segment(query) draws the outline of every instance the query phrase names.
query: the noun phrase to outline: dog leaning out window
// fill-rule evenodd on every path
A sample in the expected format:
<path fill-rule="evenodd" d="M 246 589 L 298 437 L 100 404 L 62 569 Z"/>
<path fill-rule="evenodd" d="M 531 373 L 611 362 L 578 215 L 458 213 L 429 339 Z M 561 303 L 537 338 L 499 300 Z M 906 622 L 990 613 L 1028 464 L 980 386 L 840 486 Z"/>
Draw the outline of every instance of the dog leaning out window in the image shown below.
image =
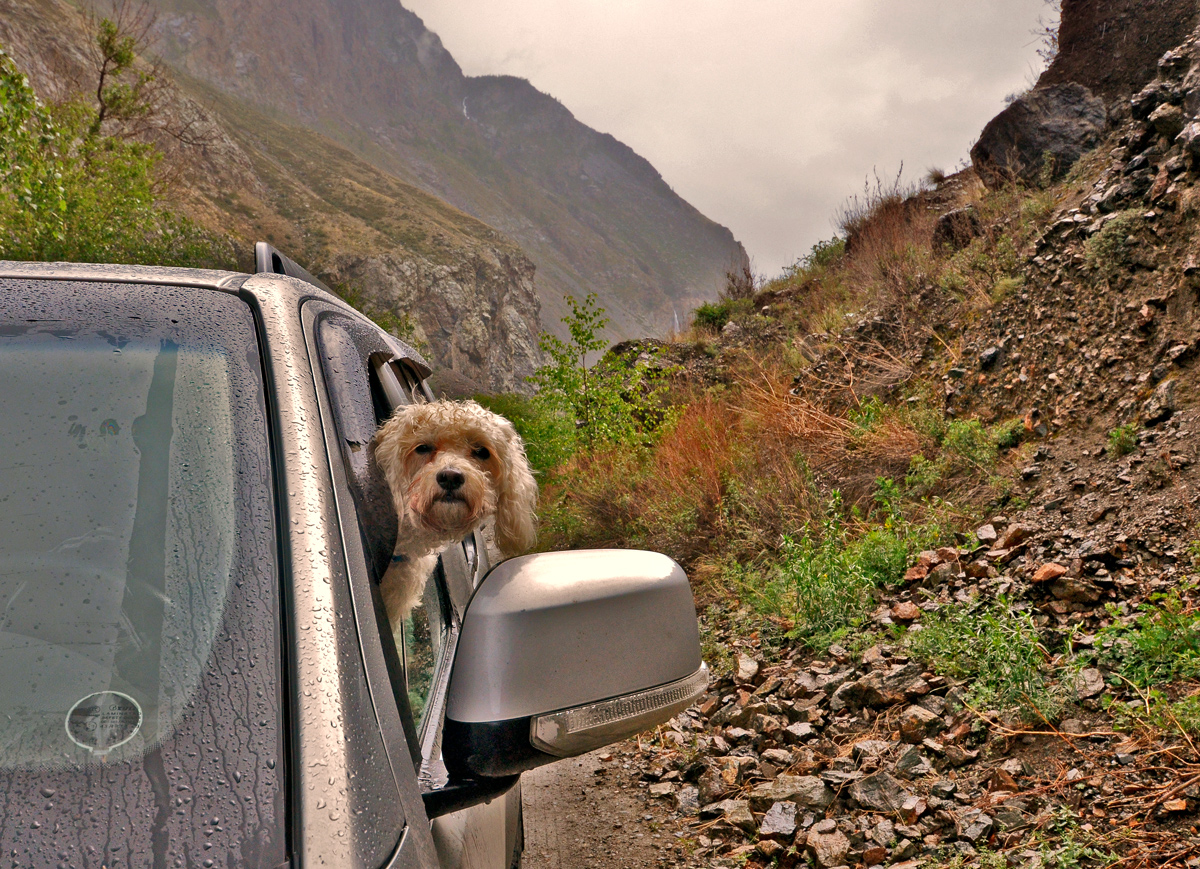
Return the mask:
<path fill-rule="evenodd" d="M 496 544 L 506 557 L 521 553 L 534 545 L 537 487 L 525 455 L 523 443 L 511 423 L 474 402 L 440 401 L 401 407 L 377 431 L 373 445 L 376 460 L 391 489 L 399 526 L 392 562 L 381 582 L 382 595 L 392 627 L 400 623 L 418 602 L 440 552 L 493 518 Z"/>

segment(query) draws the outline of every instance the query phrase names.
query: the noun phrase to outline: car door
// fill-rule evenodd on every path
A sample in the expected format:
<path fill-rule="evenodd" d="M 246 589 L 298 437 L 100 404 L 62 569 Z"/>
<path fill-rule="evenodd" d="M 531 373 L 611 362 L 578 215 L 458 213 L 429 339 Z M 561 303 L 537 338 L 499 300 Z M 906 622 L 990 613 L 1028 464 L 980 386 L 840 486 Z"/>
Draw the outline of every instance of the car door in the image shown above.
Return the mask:
<path fill-rule="evenodd" d="M 397 522 L 388 487 L 373 460 L 370 443 L 377 427 L 399 406 L 432 398 L 422 379 L 428 370 L 420 356 L 357 315 L 328 303 L 313 301 L 306 304 L 303 318 L 318 376 L 328 452 L 338 492 L 338 508 L 352 586 L 358 589 L 354 605 L 378 723 L 385 733 L 394 766 L 402 753 L 414 776 L 412 798 L 414 810 L 423 813 L 421 796 L 436 793 L 448 783 L 441 755 L 441 736 L 446 686 L 462 616 L 474 588 L 487 570 L 486 546 L 475 534 L 444 552 L 426 586 L 422 601 L 401 625 L 389 626 L 378 595 L 378 584 L 388 566 L 396 540 Z M 436 818 L 430 827 L 441 867 L 510 867 L 519 851 L 519 787 L 501 799 Z"/>

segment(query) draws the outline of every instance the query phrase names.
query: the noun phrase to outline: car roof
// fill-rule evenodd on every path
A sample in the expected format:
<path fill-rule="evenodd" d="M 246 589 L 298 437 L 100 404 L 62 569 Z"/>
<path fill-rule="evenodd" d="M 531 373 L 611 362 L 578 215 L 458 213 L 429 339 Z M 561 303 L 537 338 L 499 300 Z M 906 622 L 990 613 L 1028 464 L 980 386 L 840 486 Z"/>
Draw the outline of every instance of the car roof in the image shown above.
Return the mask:
<path fill-rule="evenodd" d="M 21 262 L 0 260 L 0 277 L 51 280 L 103 281 L 125 283 L 153 283 L 167 285 L 199 287 L 218 289 L 233 289 L 248 276 L 244 273 L 218 270 L 152 266 L 58 262 Z"/>
<path fill-rule="evenodd" d="M 0 279 L 57 280 L 168 285 L 212 289 L 236 293 L 249 278 L 271 279 L 273 288 L 300 303 L 306 298 L 317 297 L 335 305 L 354 317 L 370 322 L 369 318 L 326 289 L 324 285 L 271 272 L 252 274 L 221 270 L 136 265 L 57 262 L 28 262 L 0 260 Z M 421 380 L 427 377 L 432 369 L 422 355 L 407 343 L 384 332 L 397 357 L 409 359 L 414 365 Z M 256 295 L 256 288 L 252 286 L 244 289 Z"/>

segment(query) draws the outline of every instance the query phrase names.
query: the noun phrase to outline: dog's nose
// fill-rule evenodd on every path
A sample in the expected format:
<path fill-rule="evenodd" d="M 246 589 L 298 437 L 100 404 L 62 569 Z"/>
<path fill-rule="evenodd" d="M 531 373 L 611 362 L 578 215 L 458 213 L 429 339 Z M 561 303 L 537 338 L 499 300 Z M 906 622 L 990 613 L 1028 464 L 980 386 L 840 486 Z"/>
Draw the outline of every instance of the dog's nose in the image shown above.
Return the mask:
<path fill-rule="evenodd" d="M 436 480 L 439 486 L 448 492 L 452 492 L 460 488 L 465 483 L 465 476 L 461 471 L 453 469 L 443 469 L 436 474 Z"/>

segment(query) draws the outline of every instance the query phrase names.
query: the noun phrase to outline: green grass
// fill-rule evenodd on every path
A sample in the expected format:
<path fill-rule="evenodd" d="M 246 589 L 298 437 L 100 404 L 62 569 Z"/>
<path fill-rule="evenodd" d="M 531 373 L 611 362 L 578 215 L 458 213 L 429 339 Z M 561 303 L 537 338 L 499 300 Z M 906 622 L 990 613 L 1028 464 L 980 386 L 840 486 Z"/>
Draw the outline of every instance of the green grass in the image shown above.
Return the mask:
<path fill-rule="evenodd" d="M 788 618 L 794 625 L 788 636 L 818 651 L 844 639 L 850 632 L 863 625 L 876 605 L 877 589 L 899 582 L 911 558 L 919 551 L 939 543 L 948 535 L 947 527 L 934 520 L 918 523 L 906 520 L 893 500 L 898 489 L 892 481 L 881 480 L 881 522 L 852 524 L 845 521 L 837 492 L 827 505 L 821 527 L 806 526 L 799 534 L 784 536 L 777 560 L 766 568 L 732 568 L 728 574 L 735 588 L 759 611 Z"/>

